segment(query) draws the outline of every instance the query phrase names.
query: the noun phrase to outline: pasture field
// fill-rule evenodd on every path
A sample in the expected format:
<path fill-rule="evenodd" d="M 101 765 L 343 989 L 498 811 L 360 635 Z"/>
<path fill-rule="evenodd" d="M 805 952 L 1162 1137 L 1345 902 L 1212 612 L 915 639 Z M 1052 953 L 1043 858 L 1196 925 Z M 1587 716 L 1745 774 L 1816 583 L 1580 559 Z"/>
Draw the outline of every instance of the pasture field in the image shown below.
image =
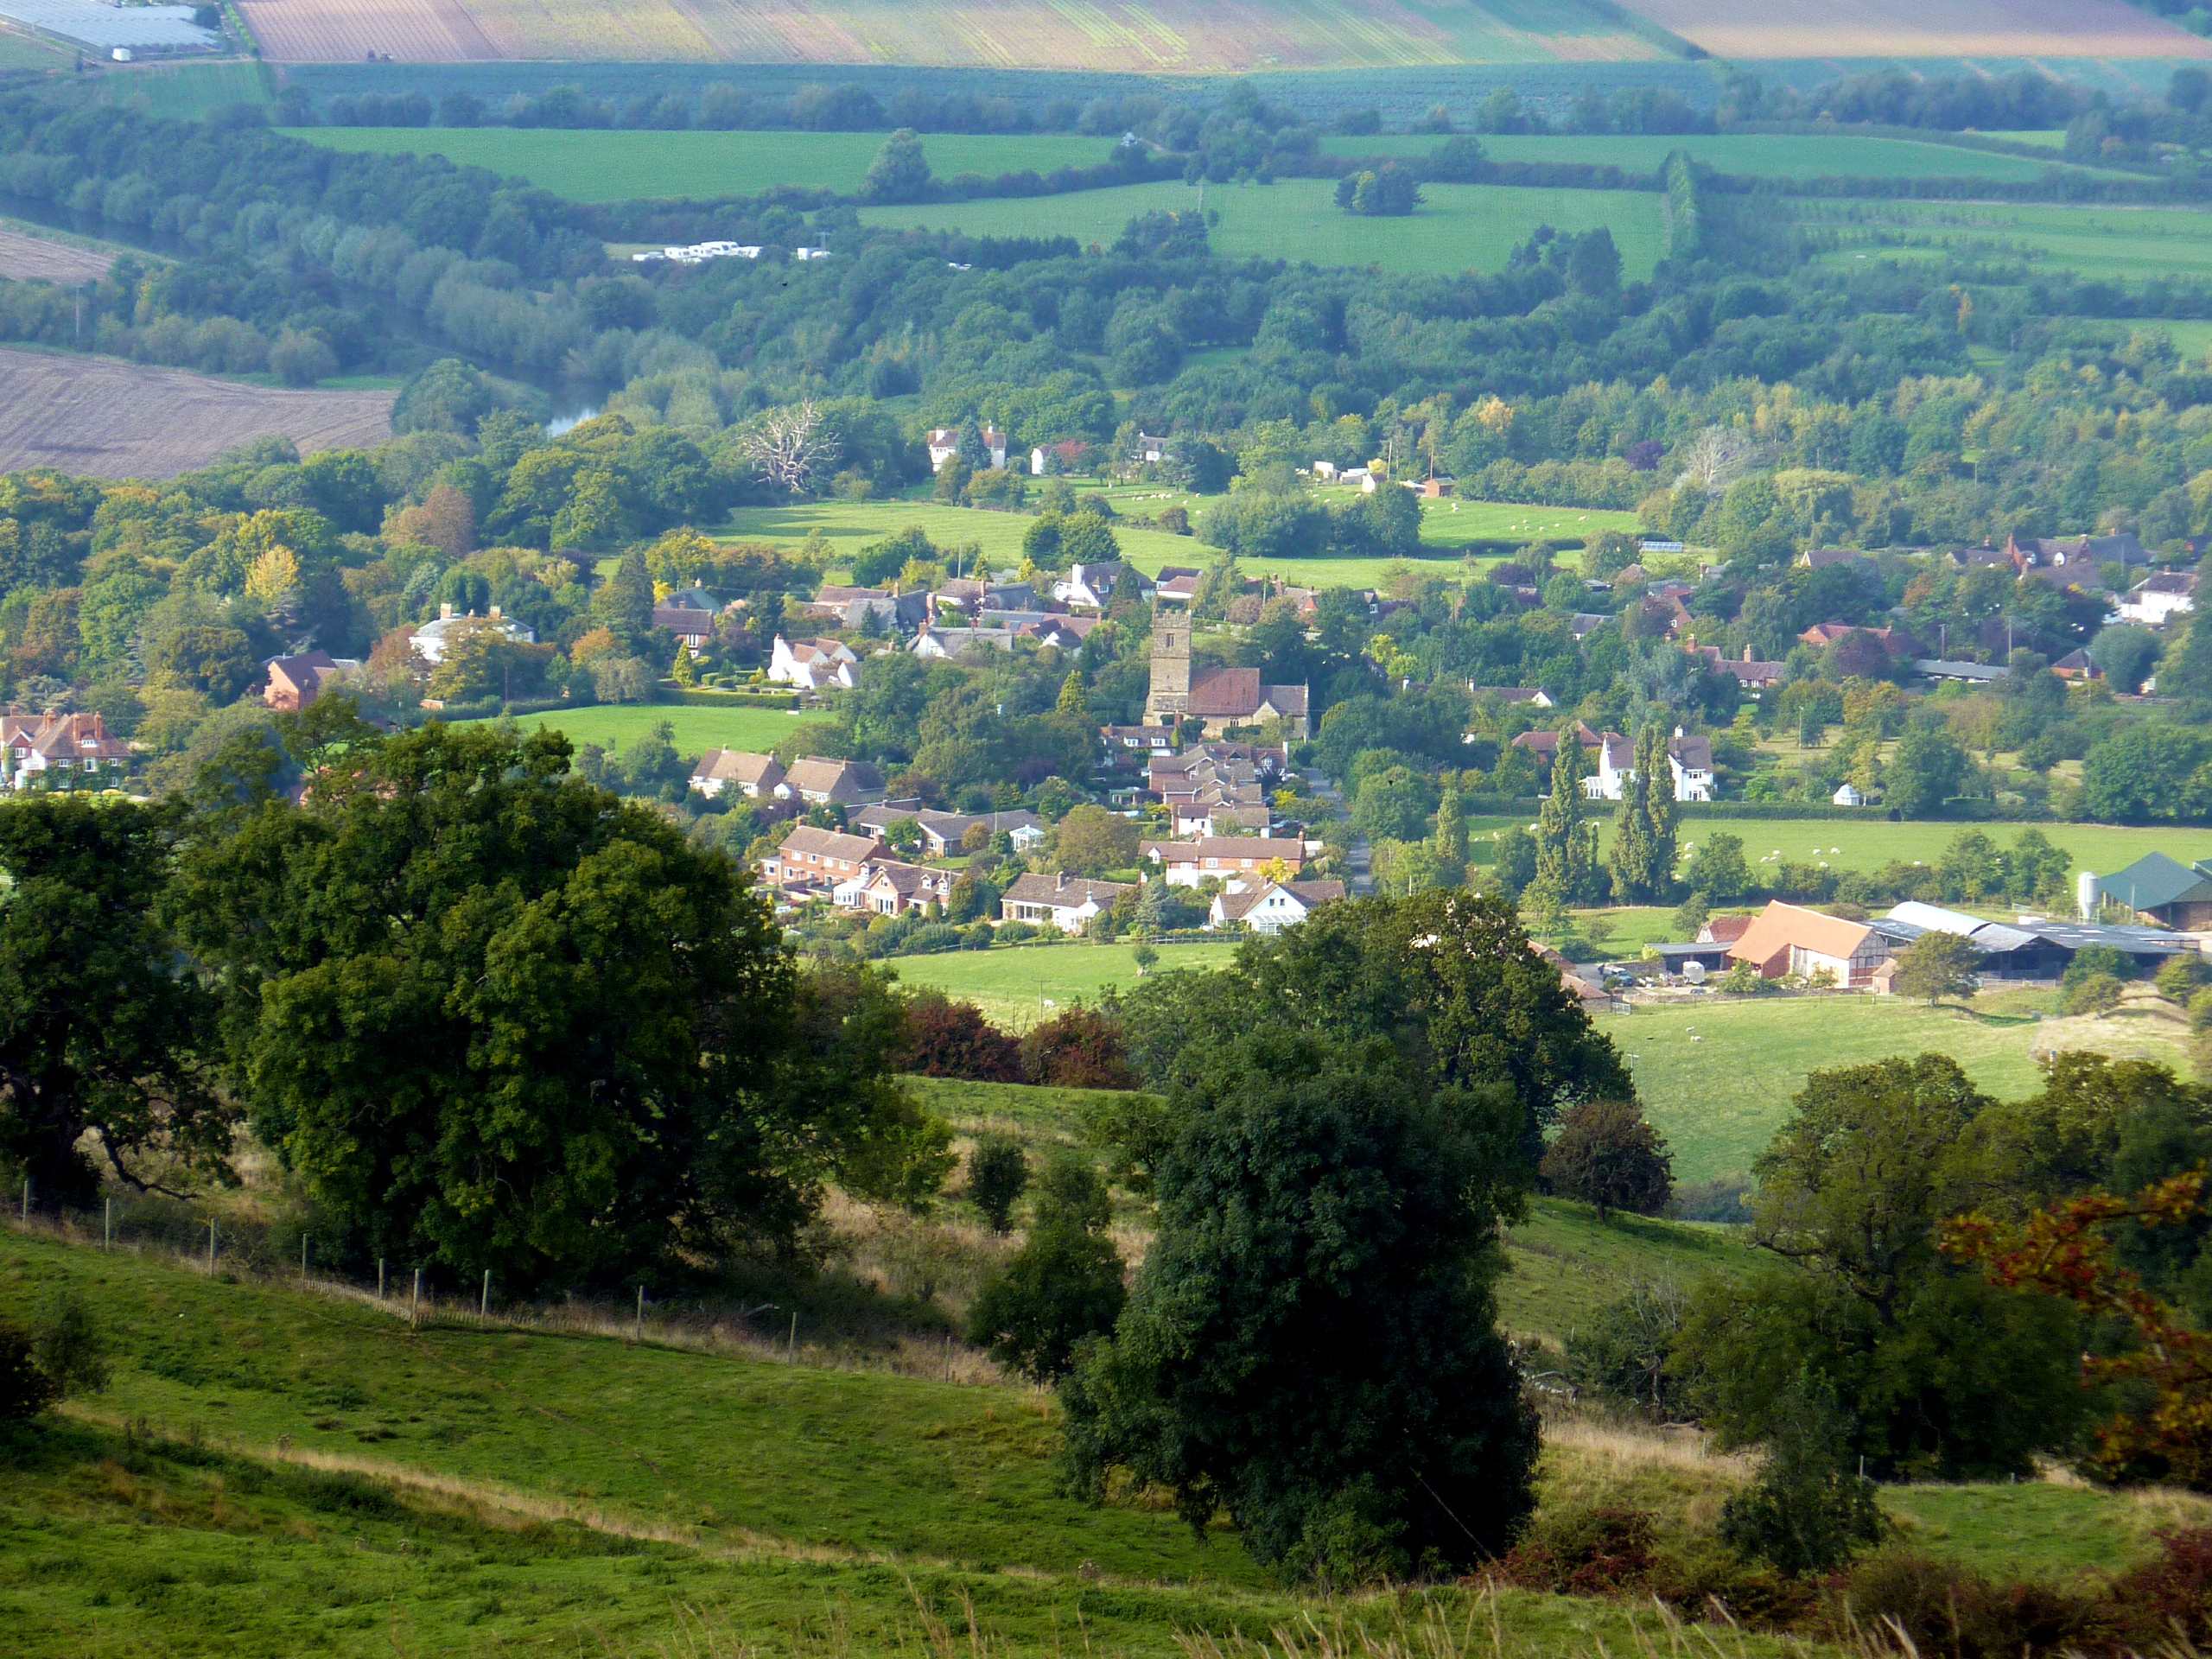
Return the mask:
<path fill-rule="evenodd" d="M 1627 1060 L 1649 1117 L 1670 1142 L 1676 1180 L 1689 1182 L 1745 1177 L 1789 1113 L 1789 1101 L 1812 1071 L 1930 1052 L 1950 1055 L 1983 1090 L 2000 1098 L 2028 1096 L 2038 1087 L 2037 1055 L 2075 1050 L 2160 1060 L 2185 1071 L 2185 1023 L 2174 1008 L 2142 992 L 2110 1016 L 2042 1019 L 2018 1006 L 2026 993 L 1991 993 L 1972 1011 L 1857 994 L 1734 1000 L 1707 996 L 1596 1019 Z"/>
<path fill-rule="evenodd" d="M 715 60 L 766 65 L 899 65 L 915 67 L 1195 74 L 1272 70 L 1421 69 L 1460 65 L 1655 60 L 1672 53 L 1611 8 L 1586 0 L 1368 0 L 1355 9 L 1335 0 L 1156 0 L 1109 8 L 1072 3 L 1024 5 L 1004 0 L 642 0 L 618 10 L 573 8 L 533 0 L 241 0 L 251 29 L 274 61 L 359 61 L 371 48 L 404 60 L 440 62 L 492 58 L 658 61 Z"/>
<path fill-rule="evenodd" d="M 115 1659 L 154 1649 L 185 1659 L 443 1653 L 774 1654 L 951 1653 L 963 1649 L 1009 1656 L 1081 1652 L 1151 1659 L 1240 1647 L 1312 1620 L 1355 1643 L 1420 1624 L 1432 1604 L 1451 1626 L 1481 1619 L 1484 1649 L 1498 1659 L 1637 1649 L 1646 1617 L 1634 1605 L 1455 1586 L 1329 1599 L 1283 1590 L 1219 1533 L 1202 1543 L 1165 1506 L 1118 1500 L 1091 1509 L 1055 1486 L 1056 1407 L 1030 1388 L 958 1384 L 569 1334 L 434 1321 L 419 1332 L 362 1300 L 220 1279 L 158 1258 L 64 1244 L 10 1230 L 0 1239 L 0 1313 L 23 1314 L 62 1287 L 85 1298 L 115 1351 L 110 1388 L 9 1440 L 11 1478 L 0 1491 L 0 1580 L 13 1652 L 29 1659 Z M 2156 1523 L 2202 1506 L 2037 1484 L 1889 1489 L 1885 1500 L 1934 1554 L 1968 1560 L 2002 1538 L 2007 1573 L 2052 1576 L 2143 1560 Z M 1663 1491 L 1708 1511 L 1745 1473 L 1742 1461 L 1567 1419 L 1547 1430 L 1544 1501 L 1575 1504 Z M 1707 1253 L 1682 1230 L 1638 1223 L 1599 1229 L 1567 1206 L 1538 1205 L 1525 1232 L 1604 1271 L 1672 1268 Z M 1731 1655 L 1771 1659 L 1802 1648 L 1755 1631 L 1722 1636 Z"/>
<path fill-rule="evenodd" d="M 2137 331 L 2162 334 L 2171 340 L 2184 360 L 2201 361 L 2212 354 L 2212 320 L 2191 319 L 2141 318 L 2103 320 L 2096 326 L 2112 331 L 2118 339 Z"/>
<path fill-rule="evenodd" d="M 1800 227 L 1832 237 L 1839 245 L 1815 256 L 1832 263 L 1961 255 L 1996 261 L 2015 260 L 2088 277 L 2125 280 L 2164 276 L 2212 278 L 2212 213 L 2186 207 L 2105 207 L 2063 204 L 1891 200 L 1800 200 L 1794 207 Z"/>
<path fill-rule="evenodd" d="M 1611 230 L 1630 280 L 1649 276 L 1657 264 L 1662 238 L 1660 196 L 1649 191 L 1544 189 L 1433 183 L 1424 187 L 1425 206 L 1404 218 L 1360 218 L 1337 209 L 1330 181 L 1296 179 L 1265 185 L 1211 186 L 1204 192 L 1205 208 L 1221 215 L 1211 234 L 1214 251 L 1230 257 L 1374 267 L 1404 275 L 1446 276 L 1502 270 L 1510 253 L 1541 226 L 1575 234 L 1602 226 Z M 1115 187 L 1046 198 L 862 207 L 865 224 L 946 231 L 978 237 L 1068 236 L 1084 245 L 1110 243 L 1133 218 L 1148 211 L 1196 209 L 1201 192 L 1179 181 Z"/>
<path fill-rule="evenodd" d="M 887 135 L 870 132 L 651 131 L 497 128 L 312 128 L 285 129 L 289 135 L 351 154 L 431 154 L 525 181 L 577 202 L 751 195 L 775 185 L 855 194 Z M 941 178 L 1094 165 L 1107 161 L 1110 146 L 1105 138 L 1065 135 L 931 135 L 922 141 L 933 171 Z"/>
<path fill-rule="evenodd" d="M 910 527 L 920 527 L 934 544 L 949 551 L 970 543 L 980 548 L 984 559 L 997 569 L 1018 564 L 1023 556 L 1021 542 L 1032 521 L 1032 515 L 949 506 L 931 501 L 827 501 L 783 507 L 740 508 L 715 534 L 721 539 L 798 546 L 817 530 L 835 556 L 843 557 Z M 1202 565 L 1214 551 L 1192 538 L 1116 524 L 1116 533 L 1126 556 L 1149 570 L 1163 564 Z"/>
<path fill-rule="evenodd" d="M 521 725 L 563 732 L 579 751 L 586 743 L 595 743 L 613 753 L 627 748 L 664 721 L 673 728 L 673 743 L 681 755 L 697 755 L 717 747 L 763 753 L 773 747 L 792 731 L 804 717 L 795 713 L 754 708 L 721 709 L 677 704 L 595 705 L 520 717 Z M 461 725 L 487 723 L 465 721 Z"/>
<path fill-rule="evenodd" d="M 2012 143 L 2063 151 L 2067 136 L 2063 129 L 1993 130 L 1982 136 Z"/>
<path fill-rule="evenodd" d="M 181 371 L 79 355 L 0 348 L 0 473 L 43 466 L 105 479 L 171 477 L 205 465 L 223 453 L 259 436 L 290 437 L 302 453 L 388 441 L 392 392 L 291 391 L 244 385 Z"/>
<path fill-rule="evenodd" d="M 2061 162 L 2056 156 L 2048 163 L 1946 143 L 1848 134 L 1730 134 L 1675 136 L 1630 135 L 1484 135 L 1478 139 L 1487 156 L 1500 162 L 1577 163 L 1616 166 L 1626 172 L 1653 175 L 1677 149 L 1725 175 L 1792 180 L 1842 177 L 1891 179 L 1968 178 L 2031 182 Z M 1428 156 L 1444 141 L 1429 135 L 1397 134 L 1369 137 L 1332 135 L 1321 141 L 1324 152 L 1337 156 L 1414 159 Z"/>
<path fill-rule="evenodd" d="M 1134 986 L 1138 977 L 1133 944 L 1077 942 L 896 957 L 887 962 L 904 983 L 940 990 L 954 999 L 973 1002 L 995 1023 L 1012 1030 L 1023 1030 L 1077 1001 L 1093 1004 L 1109 988 Z M 1160 962 L 1152 972 L 1217 969 L 1228 964 L 1238 946 L 1233 942 L 1164 944 L 1158 946 Z"/>
<path fill-rule="evenodd" d="M 11 29 L 0 29 L 0 71 L 21 70 L 50 72 L 65 68 L 73 61 L 73 54 L 33 35 Z"/>
<path fill-rule="evenodd" d="M 1635 535 L 1642 526 L 1634 511 L 1590 507 L 1529 505 L 1468 499 L 1424 502 L 1421 538 L 1424 543 L 1447 549 L 1484 543 L 1510 543 L 1516 546 L 1532 542 L 1579 542 L 1609 530 Z"/>
<path fill-rule="evenodd" d="M 1832 58 L 1880 59 L 1965 57 L 2205 58 L 2212 55 L 2212 46 L 2149 11 L 2116 0 L 1842 0 L 1826 5 L 1777 5 L 1771 0 L 1625 0 L 1626 9 L 1722 60 L 1744 60 Z"/>

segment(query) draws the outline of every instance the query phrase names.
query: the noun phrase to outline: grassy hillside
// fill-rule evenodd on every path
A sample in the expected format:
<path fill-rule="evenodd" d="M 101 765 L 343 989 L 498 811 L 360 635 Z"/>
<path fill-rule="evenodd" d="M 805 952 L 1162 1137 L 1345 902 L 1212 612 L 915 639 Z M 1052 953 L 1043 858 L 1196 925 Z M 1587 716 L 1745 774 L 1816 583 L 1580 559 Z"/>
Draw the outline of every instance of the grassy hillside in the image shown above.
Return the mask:
<path fill-rule="evenodd" d="M 976 1004 L 997 1022 L 1014 1029 L 1026 1029 L 1051 1010 L 1078 1000 L 1094 1001 L 1108 987 L 1133 985 L 1137 976 L 1133 944 L 1074 943 L 896 958 L 891 964 L 905 983 L 936 988 Z M 1157 972 L 1222 967 L 1235 955 L 1236 944 L 1225 943 L 1161 944 Z"/>
<path fill-rule="evenodd" d="M 1650 191 L 1559 190 L 1453 184 L 1424 186 L 1425 207 L 1409 218 L 1358 218 L 1335 207 L 1331 181 L 1300 179 L 1266 185 L 1212 186 L 1205 190 L 1205 207 L 1221 215 L 1211 245 L 1226 257 L 1374 267 L 1410 276 L 1503 270 L 1512 251 L 1543 225 L 1564 233 L 1604 227 L 1611 230 L 1630 280 L 1649 276 L 1660 257 L 1661 198 Z M 861 208 L 864 223 L 948 230 L 979 236 L 1066 235 L 1084 244 L 1110 243 L 1133 217 L 1154 210 L 1191 210 L 1198 207 L 1199 190 L 1179 182 L 1126 186 L 1054 197 Z"/>
<path fill-rule="evenodd" d="M 1956 144 L 1847 134 L 1548 135 L 1484 135 L 1479 140 L 1487 156 L 1500 162 L 1547 162 L 1614 166 L 1632 173 L 1654 174 L 1677 149 L 1723 174 L 1789 180 L 1840 177 L 1880 179 L 1970 178 L 2011 181 L 2034 181 L 2058 165 L 2075 173 L 2101 170 L 2068 167 L 2056 155 L 2048 162 L 1973 149 Z M 1325 152 L 1338 156 L 1418 158 L 1433 153 L 1442 140 L 1430 135 L 1395 134 L 1369 137 L 1334 136 L 1322 141 Z"/>
<path fill-rule="evenodd" d="M 2212 213 L 2185 207 L 2138 207 L 2063 204 L 1948 201 L 1798 200 L 1792 207 L 1799 224 L 1834 245 L 1819 256 L 1832 263 L 1933 257 L 1938 249 L 1962 251 L 1995 262 L 2024 261 L 2033 267 L 2100 278 L 2137 281 L 2157 276 L 2200 279 L 2212 275 Z"/>

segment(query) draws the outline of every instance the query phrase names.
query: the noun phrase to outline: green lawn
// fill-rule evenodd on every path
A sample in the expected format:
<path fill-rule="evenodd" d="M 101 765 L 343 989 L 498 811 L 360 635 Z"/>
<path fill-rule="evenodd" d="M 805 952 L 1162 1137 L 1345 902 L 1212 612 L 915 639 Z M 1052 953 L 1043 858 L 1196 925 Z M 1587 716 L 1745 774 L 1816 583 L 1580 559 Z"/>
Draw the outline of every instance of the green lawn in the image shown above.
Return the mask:
<path fill-rule="evenodd" d="M 2018 994 L 2001 994 L 1989 1013 L 1972 1013 L 1869 995 L 1783 996 L 1738 1001 L 1711 997 L 1598 1018 L 1599 1026 L 1626 1058 L 1649 1116 L 1670 1141 L 1677 1180 L 1693 1182 L 1745 1176 L 1788 1114 L 1789 1101 L 1812 1071 L 1934 1051 L 1954 1057 L 1983 1089 L 2002 1098 L 2034 1093 L 2039 1079 L 2036 1053 L 2061 1048 L 2155 1058 L 2183 1067 L 2183 1023 L 2169 1010 L 2143 999 L 2104 1019 L 2039 1019 L 2020 1010 Z"/>
<path fill-rule="evenodd" d="M 974 1002 L 996 1023 L 1020 1030 L 1078 1000 L 1092 1003 L 1109 987 L 1133 985 L 1138 978 L 1131 945 L 1073 942 L 898 957 L 888 963 L 906 983 L 939 989 L 957 999 Z M 1232 942 L 1160 944 L 1157 972 L 1224 967 L 1237 948 Z"/>
<path fill-rule="evenodd" d="M 713 198 L 753 194 L 776 185 L 855 194 L 887 135 L 872 132 L 663 131 L 542 129 L 334 128 L 285 129 L 289 135 L 348 153 L 429 153 L 524 180 L 579 203 L 661 198 Z M 1110 142 L 1103 137 L 1066 135 L 930 135 L 922 141 L 933 172 L 942 178 L 1097 165 L 1109 159 Z"/>
<path fill-rule="evenodd" d="M 1221 215 L 1212 245 L 1224 256 L 1378 268 L 1412 276 L 1501 271 L 1510 253 L 1541 226 L 1572 233 L 1603 226 L 1611 230 L 1629 278 L 1649 276 L 1660 256 L 1660 197 L 1653 192 L 1541 189 L 1442 184 L 1424 186 L 1426 206 L 1409 218 L 1359 218 L 1335 207 L 1330 181 L 1288 180 L 1268 185 L 1208 186 L 1205 207 Z M 1181 183 L 1154 183 L 1034 199 L 1001 199 L 913 207 L 870 207 L 860 210 L 866 224 L 958 231 L 976 236 L 1067 235 L 1085 245 L 1110 243 L 1131 219 L 1151 210 L 1195 210 L 1201 192 Z"/>
<path fill-rule="evenodd" d="M 2085 276 L 2123 280 L 2164 276 L 2201 279 L 2212 276 L 2212 212 L 2178 207 L 2136 207 L 2025 202 L 1800 200 L 1793 205 L 1796 220 L 1805 228 L 1835 234 L 1841 245 L 1816 256 L 1831 263 L 1958 257 L 2007 261 L 2015 259 Z"/>
<path fill-rule="evenodd" d="M 901 500 L 856 502 L 831 500 L 787 506 L 740 508 L 716 534 L 719 539 L 798 545 L 818 530 L 833 554 L 843 557 L 910 527 L 920 527 L 934 544 L 948 551 L 973 543 L 994 567 L 1010 569 L 1023 559 L 1022 541 L 1033 516 L 950 506 L 934 502 Z M 1151 569 L 1165 563 L 1201 566 L 1213 552 L 1193 538 L 1119 524 L 1115 531 L 1127 557 Z"/>
<path fill-rule="evenodd" d="M 1523 543 L 1538 541 L 1580 541 L 1594 534 L 1612 530 L 1634 536 L 1642 527 L 1636 512 L 1591 507 L 1560 507 L 1448 499 L 1424 503 L 1422 540 L 1426 543 L 1448 549 L 1481 543 Z"/>
<path fill-rule="evenodd" d="M 1847 134 L 1726 134 L 1719 135 L 1484 135 L 1478 140 L 1489 158 L 1502 162 L 1579 163 L 1615 166 L 1628 173 L 1655 174 L 1677 149 L 1725 175 L 1792 180 L 1843 177 L 1880 179 L 1971 178 L 2012 181 L 2034 181 L 2061 163 L 2055 156 L 2050 163 L 1940 143 Z M 1431 155 L 1443 140 L 1429 135 L 1390 135 L 1376 137 L 1330 137 L 1322 141 L 1325 152 L 1337 156 L 1415 158 Z"/>
<path fill-rule="evenodd" d="M 647 705 L 601 705 L 524 717 L 521 724 L 563 731 L 577 748 L 592 742 L 611 751 L 626 748 L 664 721 L 674 728 L 673 742 L 680 753 L 691 756 L 717 747 L 765 753 L 787 735 L 802 717 L 795 714 L 765 709 L 722 709 L 684 705 L 651 704 Z"/>

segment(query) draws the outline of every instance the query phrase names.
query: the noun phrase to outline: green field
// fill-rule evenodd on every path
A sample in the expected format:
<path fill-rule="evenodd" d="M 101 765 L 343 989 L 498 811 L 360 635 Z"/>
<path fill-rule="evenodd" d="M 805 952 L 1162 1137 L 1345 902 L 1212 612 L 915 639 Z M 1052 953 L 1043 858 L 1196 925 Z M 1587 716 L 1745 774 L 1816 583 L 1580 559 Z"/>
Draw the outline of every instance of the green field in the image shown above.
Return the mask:
<path fill-rule="evenodd" d="M 272 103 L 275 96 L 271 71 L 264 64 L 241 60 L 212 62 L 147 63 L 101 70 L 92 86 L 101 101 L 136 107 L 156 118 L 194 120 L 235 104 L 260 105 Z"/>
<path fill-rule="evenodd" d="M 1133 985 L 1138 977 L 1131 945 L 1074 942 L 899 957 L 888 963 L 906 984 L 939 989 L 957 999 L 974 1002 L 997 1023 L 1021 1030 L 1076 1001 L 1093 1002 L 1109 987 Z M 1158 973 L 1183 969 L 1213 969 L 1226 966 L 1237 947 L 1227 941 L 1218 944 L 1168 944 L 1159 946 Z"/>
<path fill-rule="evenodd" d="M 1986 137 L 2062 151 L 2065 145 L 2067 135 L 2063 129 L 1992 131 L 1983 135 Z"/>
<path fill-rule="evenodd" d="M 768 709 L 724 709 L 673 704 L 601 705 L 522 717 L 523 726 L 557 729 L 566 734 L 577 749 L 591 742 L 612 751 L 626 748 L 664 721 L 672 728 L 674 746 L 681 754 L 695 755 L 717 747 L 765 753 L 790 734 L 802 717 L 795 714 Z"/>
<path fill-rule="evenodd" d="M 1628 173 L 1656 174 L 1669 155 L 1681 149 L 1721 174 L 1799 181 L 1837 177 L 1896 179 L 1969 178 L 2032 182 L 2059 164 L 1938 143 L 1846 134 L 1721 134 L 1718 135 L 1484 135 L 1478 141 L 1487 156 L 1498 162 L 1578 163 L 1615 166 Z M 1325 152 L 1336 156 L 1417 158 L 1432 154 L 1442 141 L 1430 135 L 1388 135 L 1374 137 L 1332 136 L 1322 141 Z"/>
<path fill-rule="evenodd" d="M 2212 355 L 2212 320 L 2195 319 L 2144 318 L 2101 320 L 2096 326 L 2112 331 L 2114 338 L 2123 340 L 2129 334 L 2139 331 L 2165 335 L 2185 360 L 2200 361 Z"/>
<path fill-rule="evenodd" d="M 1204 190 L 1205 209 L 1220 213 L 1211 245 L 1224 257 L 1374 267 L 1409 276 L 1501 271 L 1512 251 L 1543 225 L 1564 233 L 1610 228 L 1630 279 L 1649 276 L 1658 260 L 1661 240 L 1660 197 L 1653 192 L 1539 189 L 1446 184 L 1424 186 L 1426 205 L 1410 218 L 1358 218 L 1336 208 L 1329 181 L 1291 180 L 1268 185 L 1212 186 Z M 1067 235 L 1085 245 L 1111 243 L 1130 219 L 1151 210 L 1195 210 L 1201 191 L 1179 182 L 1117 187 L 1041 199 L 1002 199 L 915 207 L 874 207 L 860 209 L 864 224 L 956 231 L 976 237 Z"/>
<path fill-rule="evenodd" d="M 2164 276 L 2194 279 L 2212 278 L 2212 212 L 2175 207 L 2127 207 L 2010 202 L 1797 200 L 1793 207 L 1800 227 L 1834 238 L 1838 245 L 1816 256 L 1830 263 L 1959 257 L 2001 262 L 2018 260 L 2088 277 L 2124 280 Z"/>
<path fill-rule="evenodd" d="M 663 198 L 715 198 L 754 194 L 776 185 L 855 194 L 887 135 L 874 132 L 657 131 L 550 129 L 326 128 L 286 129 L 289 135 L 348 153 L 441 155 L 460 163 L 518 177 L 579 203 Z M 941 178 L 1093 166 L 1109 159 L 1108 138 L 1068 135 L 930 135 L 923 142 L 931 168 Z"/>
<path fill-rule="evenodd" d="M 72 54 L 29 35 L 6 30 L 0 32 L 0 71 L 54 71 L 66 68 L 74 60 Z"/>
<path fill-rule="evenodd" d="M 1712 997 L 1599 1018 L 1599 1027 L 1626 1056 L 1650 1120 L 1669 1137 L 1678 1181 L 1698 1181 L 1744 1177 L 1787 1115 L 1790 1099 L 1811 1071 L 1933 1051 L 1955 1058 L 1983 1089 L 2002 1098 L 2034 1093 L 2039 1075 L 2034 1054 L 2061 1048 L 2160 1059 L 2185 1070 L 2183 1021 L 2171 1007 L 2141 997 L 2117 1014 L 2098 1019 L 2039 1019 L 2018 1006 L 2031 993 L 2003 992 L 1976 1014 L 1868 995 L 1796 996 L 1728 1001 Z"/>

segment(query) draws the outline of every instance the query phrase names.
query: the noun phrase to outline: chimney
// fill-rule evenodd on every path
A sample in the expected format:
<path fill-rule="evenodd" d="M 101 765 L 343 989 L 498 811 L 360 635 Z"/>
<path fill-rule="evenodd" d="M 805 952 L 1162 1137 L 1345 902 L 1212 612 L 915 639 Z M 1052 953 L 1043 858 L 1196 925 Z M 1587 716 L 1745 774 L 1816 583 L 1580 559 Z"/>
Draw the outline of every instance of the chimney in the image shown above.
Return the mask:
<path fill-rule="evenodd" d="M 494 620 L 501 619 L 502 613 L 502 609 L 500 606 L 495 604 L 489 606 L 488 613 L 489 618 Z"/>
<path fill-rule="evenodd" d="M 1746 664 L 1754 660 L 1752 645 L 1747 643 L 1744 652 L 1743 659 Z"/>
<path fill-rule="evenodd" d="M 1067 887 L 1068 877 L 1065 870 L 1056 873 L 1056 883 L 1055 889 L 1056 893 L 1064 892 Z"/>
<path fill-rule="evenodd" d="M 1673 729 L 1673 738 L 1679 740 L 1684 738 L 1686 734 L 1684 727 L 1677 723 Z"/>
<path fill-rule="evenodd" d="M 454 608 L 452 603 L 441 603 L 440 611 L 440 620 L 449 620 L 453 619 Z"/>

